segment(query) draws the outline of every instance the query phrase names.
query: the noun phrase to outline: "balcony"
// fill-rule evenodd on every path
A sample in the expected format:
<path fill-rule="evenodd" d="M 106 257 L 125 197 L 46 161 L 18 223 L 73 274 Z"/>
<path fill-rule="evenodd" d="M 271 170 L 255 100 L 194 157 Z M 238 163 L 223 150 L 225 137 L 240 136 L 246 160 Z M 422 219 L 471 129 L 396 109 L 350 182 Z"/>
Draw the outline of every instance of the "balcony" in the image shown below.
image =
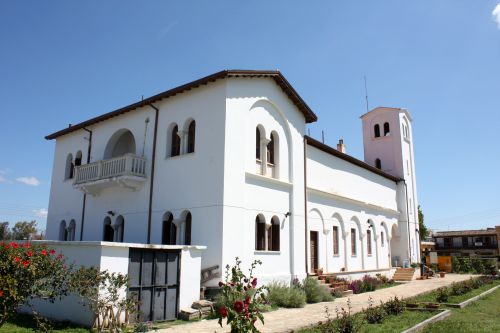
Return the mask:
<path fill-rule="evenodd" d="M 137 156 L 131 153 L 125 155 L 75 167 L 75 179 L 72 187 L 79 189 L 88 194 L 92 195 L 96 195 L 103 189 L 113 187 L 121 187 L 130 189 L 134 191 L 138 190 L 144 183 L 146 179 L 146 158 Z"/>

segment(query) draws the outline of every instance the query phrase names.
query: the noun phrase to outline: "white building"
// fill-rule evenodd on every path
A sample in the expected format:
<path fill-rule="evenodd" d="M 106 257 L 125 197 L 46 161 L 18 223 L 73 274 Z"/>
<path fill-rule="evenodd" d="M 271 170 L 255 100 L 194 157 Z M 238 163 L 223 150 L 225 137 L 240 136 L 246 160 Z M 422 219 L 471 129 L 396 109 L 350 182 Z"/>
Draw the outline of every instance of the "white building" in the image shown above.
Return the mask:
<path fill-rule="evenodd" d="M 106 241 L 149 244 L 206 245 L 202 254 L 201 269 L 232 264 L 237 255 L 246 264 L 257 258 L 263 261 L 257 275 L 265 280 L 301 278 L 321 267 L 326 272 L 354 275 L 372 272 L 389 274 L 392 266 L 401 266 L 404 260 L 419 261 L 419 252 L 416 187 L 411 122 L 411 117 L 405 109 L 377 108 L 362 116 L 365 153 L 365 162 L 343 153 L 343 144 L 334 149 L 305 135 L 306 124 L 318 119 L 279 71 L 226 70 L 170 90 L 125 107 L 51 134 L 45 138 L 56 140 L 47 228 L 47 239 L 75 241 Z M 219 279 L 211 279 L 205 285 L 214 285 Z"/>

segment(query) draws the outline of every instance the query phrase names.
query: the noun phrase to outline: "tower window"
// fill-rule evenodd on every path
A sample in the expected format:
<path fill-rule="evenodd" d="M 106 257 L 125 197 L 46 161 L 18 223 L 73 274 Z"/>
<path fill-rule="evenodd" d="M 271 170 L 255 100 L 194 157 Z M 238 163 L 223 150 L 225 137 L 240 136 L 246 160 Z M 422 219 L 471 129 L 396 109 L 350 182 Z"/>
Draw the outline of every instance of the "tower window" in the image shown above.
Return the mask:
<path fill-rule="evenodd" d="M 381 169 L 382 169 L 382 166 L 381 161 L 378 157 L 375 161 L 375 164 L 376 168 Z"/>
<path fill-rule="evenodd" d="M 193 153 L 195 150 L 195 138 L 196 124 L 194 120 L 192 120 L 188 128 L 188 140 L 187 153 Z"/>
<path fill-rule="evenodd" d="M 171 133 L 171 156 L 176 156 L 180 155 L 180 148 L 181 144 L 179 135 L 178 134 L 178 127 L 179 126 L 175 125 Z"/>
<path fill-rule="evenodd" d="M 257 160 L 261 160 L 261 146 L 260 148 L 261 136 L 260 130 L 257 126 L 256 131 L 256 158 Z"/>
<path fill-rule="evenodd" d="M 267 145 L 267 154 L 268 154 L 267 158 L 267 162 L 271 164 L 275 164 L 275 146 L 274 133 L 271 134 L 271 139 Z"/>
<path fill-rule="evenodd" d="M 385 122 L 384 125 L 384 136 L 389 136 L 390 134 L 390 126 L 388 122 Z"/>
<path fill-rule="evenodd" d="M 377 137 L 375 138 L 380 137 L 380 125 L 378 124 L 377 123 L 374 127 L 374 136 Z"/>

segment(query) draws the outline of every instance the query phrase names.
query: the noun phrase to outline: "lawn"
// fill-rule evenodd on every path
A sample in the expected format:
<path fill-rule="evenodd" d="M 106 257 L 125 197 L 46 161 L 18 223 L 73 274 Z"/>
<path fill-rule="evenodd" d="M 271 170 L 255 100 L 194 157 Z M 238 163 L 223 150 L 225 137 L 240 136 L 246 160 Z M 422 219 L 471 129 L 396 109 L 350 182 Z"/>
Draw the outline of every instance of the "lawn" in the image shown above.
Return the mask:
<path fill-rule="evenodd" d="M 0 333 L 32 333 L 36 331 L 36 322 L 31 316 L 27 315 L 23 315 L 19 314 L 12 318 L 0 328 Z M 87 333 L 91 332 L 87 329 L 78 327 L 67 323 L 54 323 L 54 329 L 50 332 L 61 333 Z"/>
<path fill-rule="evenodd" d="M 437 314 L 437 311 L 405 311 L 397 316 L 387 316 L 382 324 L 370 324 L 363 322 L 363 318 L 362 314 L 357 314 L 355 315 L 361 327 L 358 333 L 377 333 L 396 332 L 400 332 L 413 326 Z M 298 333 L 322 333 L 322 327 L 314 327 L 298 331 Z"/>
<path fill-rule="evenodd" d="M 469 305 L 461 309 L 453 309 L 451 316 L 440 322 L 428 326 L 423 332 L 426 333 L 444 333 L 449 332 L 472 333 L 483 333 L 500 332 L 500 291 L 498 288 L 496 291 L 486 296 L 479 301 Z"/>
<path fill-rule="evenodd" d="M 472 290 L 466 294 L 454 296 L 450 295 L 446 303 L 451 303 L 455 304 L 460 303 L 480 294 L 483 292 L 492 288 L 495 286 L 500 284 L 500 280 L 495 280 L 491 283 L 485 284 L 478 288 Z M 421 302 L 436 302 L 436 298 L 437 292 L 435 291 L 430 293 L 429 293 L 418 296 L 411 299 L 412 301 Z"/>

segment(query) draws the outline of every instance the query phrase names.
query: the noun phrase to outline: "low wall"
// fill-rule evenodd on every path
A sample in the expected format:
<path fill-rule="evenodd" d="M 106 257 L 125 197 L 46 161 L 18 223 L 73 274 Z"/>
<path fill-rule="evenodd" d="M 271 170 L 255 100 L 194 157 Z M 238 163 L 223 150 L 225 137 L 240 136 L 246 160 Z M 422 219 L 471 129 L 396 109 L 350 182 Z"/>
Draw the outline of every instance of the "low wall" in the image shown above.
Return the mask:
<path fill-rule="evenodd" d="M 191 306 L 192 302 L 199 300 L 200 288 L 201 254 L 206 247 L 202 246 L 162 245 L 106 242 L 96 242 L 36 241 L 56 250 L 57 253 L 62 253 L 68 263 L 76 266 L 97 267 L 102 271 L 106 271 L 127 274 L 129 263 L 129 248 L 136 248 L 162 250 L 180 250 L 180 267 L 178 309 Z M 36 309 L 45 317 L 60 321 L 68 321 L 88 327 L 92 324 L 93 319 L 89 309 L 81 304 L 81 298 L 74 295 L 70 295 L 53 303 L 41 299 L 34 302 Z M 27 311 L 23 307 L 22 311 Z"/>

